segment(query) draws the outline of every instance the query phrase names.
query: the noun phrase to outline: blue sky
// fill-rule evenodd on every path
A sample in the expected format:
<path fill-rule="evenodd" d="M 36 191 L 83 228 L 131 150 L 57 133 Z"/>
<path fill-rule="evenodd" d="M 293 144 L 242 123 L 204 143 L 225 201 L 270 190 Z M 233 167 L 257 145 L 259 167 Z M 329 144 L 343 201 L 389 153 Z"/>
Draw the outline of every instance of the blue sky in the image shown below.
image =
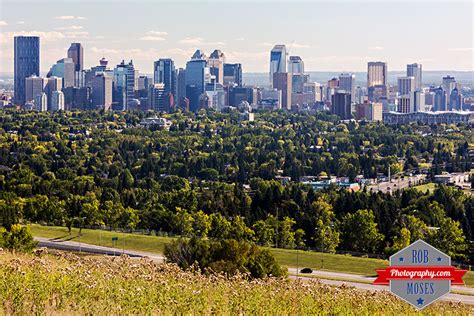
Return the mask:
<path fill-rule="evenodd" d="M 44 0 L 29 1 L 19 0 L 0 0 L 0 72 L 11 72 L 13 67 L 13 35 L 18 34 L 35 34 L 41 36 L 41 51 L 42 71 L 47 71 L 53 62 L 65 56 L 69 43 L 77 41 L 82 42 L 85 49 L 85 63 L 87 67 L 96 65 L 103 55 L 114 65 L 123 60 L 133 59 L 141 73 L 152 73 L 152 61 L 162 57 L 172 57 L 181 68 L 198 47 L 208 54 L 217 47 L 225 53 L 228 62 L 242 62 L 244 72 L 268 72 L 269 51 L 275 43 L 283 43 L 291 47 L 290 54 L 301 56 L 305 62 L 306 69 L 312 71 L 364 71 L 368 60 L 381 60 L 389 62 L 389 70 L 403 70 L 407 63 L 418 62 L 423 64 L 425 70 L 474 70 L 473 31 L 473 2 L 433 1 L 348 1 L 338 0 L 329 2 L 317 1 L 193 1 L 167 1 L 67 0 L 58 1 Z"/>

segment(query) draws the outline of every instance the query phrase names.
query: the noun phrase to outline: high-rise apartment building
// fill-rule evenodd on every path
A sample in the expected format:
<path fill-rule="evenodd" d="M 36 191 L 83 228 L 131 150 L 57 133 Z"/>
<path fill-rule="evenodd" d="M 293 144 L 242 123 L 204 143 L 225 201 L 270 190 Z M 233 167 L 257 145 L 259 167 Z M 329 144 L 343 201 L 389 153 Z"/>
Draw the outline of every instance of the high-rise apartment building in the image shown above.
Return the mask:
<path fill-rule="evenodd" d="M 160 59 L 154 63 L 154 84 L 160 83 L 164 83 L 164 90 L 166 94 L 171 93 L 176 100 L 177 96 L 177 75 L 175 66 L 173 60 L 168 58 Z"/>
<path fill-rule="evenodd" d="M 170 112 L 170 108 L 166 105 L 168 105 L 165 99 L 166 97 L 165 84 L 163 83 L 154 83 L 150 88 L 149 96 L 150 108 L 156 111 L 165 112 Z"/>
<path fill-rule="evenodd" d="M 397 98 L 398 101 L 398 105 L 397 112 L 402 113 L 409 113 L 414 112 L 413 107 L 413 105 L 411 101 L 411 97 L 408 95 L 402 95 Z"/>
<path fill-rule="evenodd" d="M 420 90 L 422 86 L 422 65 L 417 63 L 412 63 L 414 64 L 408 64 L 407 67 L 407 76 L 410 77 L 414 77 L 415 85 L 415 90 Z"/>
<path fill-rule="evenodd" d="M 292 104 L 291 100 L 292 92 L 292 74 L 285 72 L 275 72 L 273 75 L 273 88 L 282 91 L 282 102 L 281 107 L 288 110 L 291 110 L 291 106 Z"/>
<path fill-rule="evenodd" d="M 397 81 L 398 83 L 398 91 L 399 95 L 410 95 L 412 91 L 416 90 L 415 89 L 415 77 L 411 76 L 406 76 L 402 77 L 398 77 Z"/>
<path fill-rule="evenodd" d="M 287 55 L 286 46 L 284 45 L 275 45 L 270 54 L 270 69 L 269 73 L 270 77 L 270 85 L 272 85 L 274 80 L 274 73 L 286 73 L 287 59 Z"/>
<path fill-rule="evenodd" d="M 221 51 L 217 49 L 213 51 L 209 57 L 208 61 L 208 65 L 210 69 L 210 74 L 216 78 L 216 82 L 220 84 L 224 84 L 224 72 L 225 56 Z"/>
<path fill-rule="evenodd" d="M 14 39 L 14 102 L 20 105 L 25 105 L 25 90 L 26 78 L 34 75 L 39 77 L 40 73 L 40 39 L 36 36 L 16 36 Z"/>
<path fill-rule="evenodd" d="M 442 87 L 446 93 L 447 103 L 448 106 L 450 102 L 450 97 L 451 93 L 456 87 L 456 82 L 454 77 L 448 75 L 442 78 Z"/>
<path fill-rule="evenodd" d="M 447 106 L 447 99 L 448 99 L 446 91 L 441 87 L 437 88 L 431 90 L 435 93 L 434 94 L 433 111 L 447 111 L 448 107 Z"/>

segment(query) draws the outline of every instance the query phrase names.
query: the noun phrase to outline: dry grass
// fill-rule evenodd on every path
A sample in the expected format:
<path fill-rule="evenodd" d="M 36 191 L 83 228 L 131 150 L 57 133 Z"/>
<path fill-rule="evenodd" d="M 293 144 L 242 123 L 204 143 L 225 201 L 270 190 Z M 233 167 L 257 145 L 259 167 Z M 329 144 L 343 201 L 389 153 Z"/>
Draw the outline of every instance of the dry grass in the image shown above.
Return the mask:
<path fill-rule="evenodd" d="M 0 314 L 160 314 L 255 314 L 259 315 L 292 314 L 305 315 L 309 314 L 398 315 L 416 312 L 413 308 L 389 294 L 357 290 L 350 287 L 335 287 L 322 284 L 315 280 L 304 282 L 285 279 L 248 280 L 243 275 L 231 278 L 220 275 L 203 275 L 198 272 L 184 271 L 173 265 L 157 265 L 146 259 L 131 259 L 127 257 L 79 257 L 70 253 L 44 254 L 40 256 L 22 254 L 18 255 L 2 252 L 0 256 L 0 299 L 3 305 Z M 474 308 L 466 305 L 438 302 L 423 311 L 427 314 L 447 314 L 466 315 L 474 313 Z"/>

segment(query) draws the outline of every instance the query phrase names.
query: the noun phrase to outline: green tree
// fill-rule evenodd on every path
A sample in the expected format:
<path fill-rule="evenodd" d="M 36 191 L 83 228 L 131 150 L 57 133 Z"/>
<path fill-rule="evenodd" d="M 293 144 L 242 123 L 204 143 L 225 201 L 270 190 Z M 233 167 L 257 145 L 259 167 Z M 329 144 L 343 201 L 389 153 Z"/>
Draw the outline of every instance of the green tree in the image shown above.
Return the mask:
<path fill-rule="evenodd" d="M 320 251 L 334 253 L 340 241 L 340 234 L 337 228 L 335 215 L 330 204 L 324 198 L 320 198 L 311 204 L 311 208 L 310 210 L 312 215 L 315 219 L 314 232 L 311 238 L 312 238 L 316 246 Z"/>
<path fill-rule="evenodd" d="M 376 251 L 384 237 L 379 231 L 377 227 L 377 223 L 375 221 L 375 216 L 371 210 L 363 209 L 351 214 L 349 213 L 344 216 L 342 220 L 342 243 L 343 249 L 368 253 Z"/>

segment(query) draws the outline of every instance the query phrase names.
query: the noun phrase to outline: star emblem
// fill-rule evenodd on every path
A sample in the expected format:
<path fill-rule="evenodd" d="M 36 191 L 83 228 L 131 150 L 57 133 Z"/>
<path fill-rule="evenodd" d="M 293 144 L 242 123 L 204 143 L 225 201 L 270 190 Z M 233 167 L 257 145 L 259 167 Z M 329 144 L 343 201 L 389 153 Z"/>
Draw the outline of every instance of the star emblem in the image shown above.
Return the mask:
<path fill-rule="evenodd" d="M 438 262 L 442 261 L 442 259 L 443 258 L 439 257 L 437 259 Z"/>
<path fill-rule="evenodd" d="M 417 304 L 419 305 L 423 305 L 424 301 L 421 297 L 418 299 L 417 300 Z"/>
<path fill-rule="evenodd" d="M 401 256 L 399 259 L 400 262 L 403 262 L 404 260 L 403 256 L 402 258 Z"/>

